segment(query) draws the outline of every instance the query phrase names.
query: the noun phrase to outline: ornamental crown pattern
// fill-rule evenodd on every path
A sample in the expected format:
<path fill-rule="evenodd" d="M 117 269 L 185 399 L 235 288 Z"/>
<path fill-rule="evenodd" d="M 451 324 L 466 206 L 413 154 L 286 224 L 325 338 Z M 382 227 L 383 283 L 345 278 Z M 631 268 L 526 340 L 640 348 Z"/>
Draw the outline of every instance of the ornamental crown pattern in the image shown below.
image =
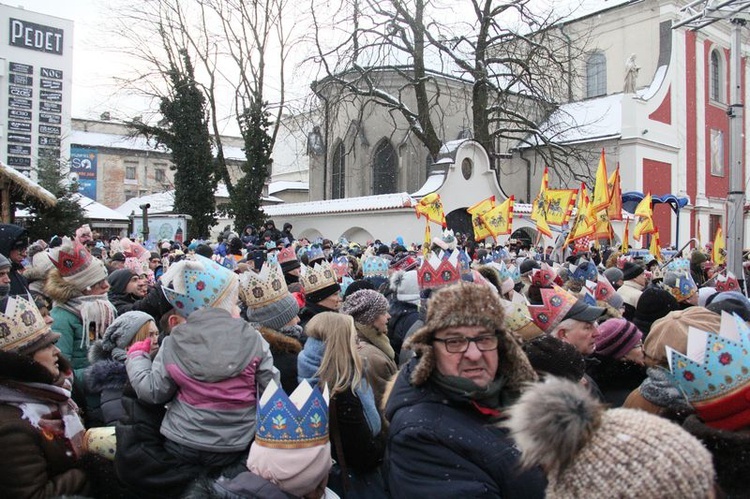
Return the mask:
<path fill-rule="evenodd" d="M 555 270 L 545 263 L 542 263 L 539 269 L 534 269 L 531 274 L 531 278 L 530 278 L 532 285 L 542 288 L 548 287 L 552 286 L 554 281 L 557 276 Z"/>
<path fill-rule="evenodd" d="M 197 254 L 193 254 L 174 264 L 170 268 L 162 277 L 162 290 L 170 304 L 174 307 L 179 315 L 187 317 L 194 312 L 201 309 L 211 307 L 216 303 L 223 299 L 237 277 L 232 271 L 212 260 Z"/>
<path fill-rule="evenodd" d="M 679 302 L 685 301 L 697 293 L 698 289 L 689 271 L 680 273 L 669 271 L 664 276 L 662 283 L 663 287 L 672 294 L 675 299 Z M 673 280 L 675 284 L 667 284 L 667 280 L 671 283 Z"/>
<path fill-rule="evenodd" d="M 732 430 L 744 427 L 750 424 L 750 327 L 738 316 L 723 312 L 719 332 L 707 332 L 690 326 L 688 333 L 686 353 L 681 353 L 668 346 L 666 347 L 668 363 L 673 380 L 696 410 L 698 414 L 708 425 Z"/>
<path fill-rule="evenodd" d="M 459 269 L 458 257 L 458 253 L 454 251 L 447 258 L 443 258 L 443 253 L 436 255 L 433 251 L 423 262 L 417 271 L 418 283 L 420 290 L 439 288 L 457 282 L 461 279 L 461 273 Z"/>
<path fill-rule="evenodd" d="M 280 263 L 285 263 L 292 262 L 297 260 L 297 256 L 293 248 L 290 246 L 282 249 L 278 252 L 277 257 L 277 261 Z"/>
<path fill-rule="evenodd" d="M 247 306 L 254 309 L 266 306 L 283 298 L 288 294 L 288 289 L 281 268 L 277 262 L 265 262 L 258 273 L 250 271 L 240 274 L 239 279 L 243 300 Z"/>
<path fill-rule="evenodd" d="M 337 284 L 337 279 L 334 271 L 328 262 L 324 260 L 316 263 L 312 267 L 308 266 L 304 266 L 304 271 L 300 276 L 300 280 L 306 294 L 308 294 L 325 288 Z"/>
<path fill-rule="evenodd" d="M 374 256 L 372 256 L 365 259 L 362 264 L 363 276 L 366 277 L 373 277 L 377 276 L 384 277 L 388 277 L 389 265 L 390 262 L 385 258 Z"/>
<path fill-rule="evenodd" d="M 736 277 L 731 271 L 727 271 L 726 275 L 721 274 L 717 275 L 715 282 L 715 288 L 717 292 L 737 291 L 741 290 L 740 289 L 739 283 Z"/>
<path fill-rule="evenodd" d="M 68 277 L 76 275 L 84 269 L 88 267 L 93 258 L 89 251 L 82 245 L 76 241 L 64 236 L 63 241 L 59 248 L 50 252 L 49 256 L 52 262 L 63 277 Z"/>
<path fill-rule="evenodd" d="M 17 350 L 34 342 L 38 337 L 49 329 L 44 319 L 32 300 L 21 295 L 8 296 L 5 313 L 0 313 L 0 347 L 4 350 Z"/>
<path fill-rule="evenodd" d="M 577 301 L 577 297 L 568 291 L 554 284 L 551 288 L 542 288 L 541 290 L 543 305 L 529 305 L 528 308 L 534 323 L 544 332 L 549 332 L 557 326 L 562 321 L 564 317 Z"/>
<path fill-rule="evenodd" d="M 690 261 L 685 258 L 676 258 L 667 264 L 665 270 L 670 271 L 676 273 L 685 273 L 690 274 Z"/>
<path fill-rule="evenodd" d="M 287 396 L 283 389 L 278 386 L 275 381 L 271 380 L 265 390 L 258 403 L 258 418 L 255 442 L 261 446 L 271 448 L 306 448 L 323 445 L 328 442 L 329 436 L 328 412 L 329 394 L 327 386 L 322 391 L 313 387 L 305 380 L 301 382 L 291 395 Z"/>
<path fill-rule="evenodd" d="M 340 280 L 349 273 L 349 261 L 346 255 L 341 255 L 343 256 L 334 257 L 331 262 L 331 266 L 334 271 L 338 280 Z"/>
<path fill-rule="evenodd" d="M 570 275 L 573 280 L 580 282 L 584 282 L 587 280 L 592 281 L 596 281 L 597 279 L 598 272 L 595 265 L 588 260 L 582 259 L 577 265 L 571 264 L 569 267 Z"/>

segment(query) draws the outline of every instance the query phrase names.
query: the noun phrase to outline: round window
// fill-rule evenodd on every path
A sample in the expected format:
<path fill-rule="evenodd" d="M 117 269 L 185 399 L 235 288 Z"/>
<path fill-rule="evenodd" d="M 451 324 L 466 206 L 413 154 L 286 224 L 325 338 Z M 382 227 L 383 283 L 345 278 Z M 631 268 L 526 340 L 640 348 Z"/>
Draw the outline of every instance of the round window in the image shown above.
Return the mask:
<path fill-rule="evenodd" d="M 473 165 L 472 161 L 468 158 L 464 158 L 462 162 L 461 169 L 463 177 L 467 180 L 469 180 L 472 174 L 473 169 Z"/>

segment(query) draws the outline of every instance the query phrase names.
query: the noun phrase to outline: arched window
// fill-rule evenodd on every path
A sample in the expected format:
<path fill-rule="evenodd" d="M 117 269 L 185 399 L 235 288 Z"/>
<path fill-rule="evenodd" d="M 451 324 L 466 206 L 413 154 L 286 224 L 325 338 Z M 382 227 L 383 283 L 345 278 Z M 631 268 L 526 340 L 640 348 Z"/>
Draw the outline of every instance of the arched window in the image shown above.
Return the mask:
<path fill-rule="evenodd" d="M 332 199 L 340 199 L 345 197 L 345 148 L 343 143 L 340 140 L 334 151 L 332 163 L 332 176 L 331 195 Z"/>
<path fill-rule="evenodd" d="M 715 49 L 710 52 L 710 99 L 717 102 L 723 102 L 723 95 L 724 83 L 722 58 L 718 50 Z"/>
<path fill-rule="evenodd" d="M 586 62 L 586 98 L 594 97 L 606 95 L 607 91 L 606 72 L 606 58 L 603 52 L 595 52 L 590 54 Z"/>
<path fill-rule="evenodd" d="M 374 153 L 373 170 L 373 195 L 395 193 L 398 185 L 396 162 L 397 158 L 395 149 L 387 139 L 383 139 L 377 146 Z"/>

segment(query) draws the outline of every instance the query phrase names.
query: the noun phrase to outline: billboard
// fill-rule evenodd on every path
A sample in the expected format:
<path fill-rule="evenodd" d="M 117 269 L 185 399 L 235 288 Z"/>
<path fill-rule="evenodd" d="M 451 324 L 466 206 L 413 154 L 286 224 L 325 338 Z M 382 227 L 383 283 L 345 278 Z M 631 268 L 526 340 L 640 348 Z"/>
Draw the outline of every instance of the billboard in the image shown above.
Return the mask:
<path fill-rule="evenodd" d="M 85 196 L 95 200 L 97 199 L 97 157 L 98 153 L 97 149 L 72 146 L 71 150 L 70 173 L 77 175 L 80 193 Z"/>

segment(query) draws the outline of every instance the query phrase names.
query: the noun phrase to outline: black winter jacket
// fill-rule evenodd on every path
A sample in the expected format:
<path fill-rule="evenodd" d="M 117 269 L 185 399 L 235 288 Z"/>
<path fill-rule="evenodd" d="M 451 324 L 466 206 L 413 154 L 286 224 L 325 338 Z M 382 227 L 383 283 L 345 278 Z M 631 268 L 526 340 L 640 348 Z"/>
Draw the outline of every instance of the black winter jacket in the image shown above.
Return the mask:
<path fill-rule="evenodd" d="M 397 358 L 398 358 L 404 341 L 408 332 L 412 326 L 420 317 L 418 306 L 413 304 L 401 301 L 395 301 L 390 304 L 389 314 L 392 316 L 388 322 L 388 336 Z"/>
<path fill-rule="evenodd" d="M 125 414 L 122 402 L 123 390 L 128 380 L 125 363 L 114 360 L 104 360 L 93 363 L 87 370 L 86 382 L 89 394 L 94 395 L 98 394 L 100 398 L 97 417 L 104 426 L 114 426 Z"/>
<path fill-rule="evenodd" d="M 408 380 L 418 360 L 414 359 L 401 369 L 386 405 L 386 417 L 390 422 L 387 451 L 389 489 L 393 498 L 437 497 L 496 498 L 543 498 L 547 482 L 539 469 L 524 472 L 519 471 L 519 452 L 505 430 L 492 424 L 470 404 L 460 404 L 451 400 L 429 381 L 420 387 L 412 386 Z"/>

